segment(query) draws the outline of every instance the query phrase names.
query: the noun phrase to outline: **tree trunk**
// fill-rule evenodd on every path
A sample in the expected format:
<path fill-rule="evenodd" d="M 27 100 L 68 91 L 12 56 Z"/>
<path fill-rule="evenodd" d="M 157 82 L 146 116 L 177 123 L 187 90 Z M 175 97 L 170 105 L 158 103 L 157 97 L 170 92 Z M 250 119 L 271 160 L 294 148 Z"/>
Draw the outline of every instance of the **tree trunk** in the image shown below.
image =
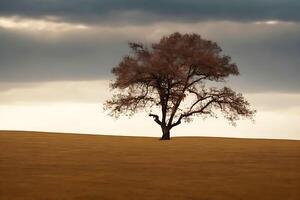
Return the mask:
<path fill-rule="evenodd" d="M 162 130 L 163 134 L 161 138 L 161 140 L 170 140 L 170 128 L 168 127 L 162 127 Z"/>

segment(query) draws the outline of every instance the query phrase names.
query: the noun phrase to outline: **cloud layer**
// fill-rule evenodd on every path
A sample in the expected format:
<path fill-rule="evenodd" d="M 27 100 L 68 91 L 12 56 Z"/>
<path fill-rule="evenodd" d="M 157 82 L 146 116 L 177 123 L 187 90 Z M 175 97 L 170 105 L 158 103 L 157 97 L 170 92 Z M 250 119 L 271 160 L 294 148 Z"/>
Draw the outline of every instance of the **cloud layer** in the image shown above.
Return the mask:
<path fill-rule="evenodd" d="M 204 37 L 218 42 L 223 49 L 225 54 L 229 54 L 238 65 L 242 75 L 232 81 L 235 86 L 244 91 L 259 92 L 267 91 L 278 92 L 300 92 L 299 78 L 300 72 L 300 62 L 298 53 L 300 49 L 300 25 L 296 23 L 279 22 L 275 24 L 247 23 L 217 21 L 213 22 L 189 23 L 157 23 L 145 26 L 130 25 L 124 27 L 106 26 L 89 26 L 85 29 L 74 29 L 70 31 L 52 32 L 47 29 L 36 30 L 0 28 L 0 39 L 2 43 L 0 47 L 0 83 L 15 87 L 15 84 L 6 83 L 23 82 L 81 80 L 112 79 L 110 71 L 129 50 L 127 46 L 127 41 L 141 41 L 149 44 L 158 40 L 161 36 L 169 34 L 175 31 L 186 32 L 195 32 L 200 34 Z"/>
<path fill-rule="evenodd" d="M 192 21 L 219 20 L 242 21 L 281 20 L 284 21 L 299 21 L 300 17 L 299 13 L 300 3 L 298 0 L 212 0 L 153 0 L 155 1 L 143 0 L 88 0 L 83 1 L 81 0 L 64 1 L 48 0 L 20 0 L 16 1 L 8 0 L 2 0 L 0 3 L 0 15 L 5 16 L 17 16 L 38 18 L 45 17 L 54 16 L 58 19 L 65 21 L 71 21 L 87 23 L 114 23 L 118 24 L 129 23 L 148 23 L 160 21 Z"/>

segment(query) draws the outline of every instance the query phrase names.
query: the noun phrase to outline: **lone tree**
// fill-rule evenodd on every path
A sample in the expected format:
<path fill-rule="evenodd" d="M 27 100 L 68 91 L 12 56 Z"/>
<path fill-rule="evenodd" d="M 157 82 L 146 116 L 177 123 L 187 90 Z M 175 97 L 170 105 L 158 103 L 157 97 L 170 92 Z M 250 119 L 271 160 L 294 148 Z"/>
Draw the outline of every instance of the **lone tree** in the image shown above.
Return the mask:
<path fill-rule="evenodd" d="M 216 87 L 207 87 L 206 82 L 224 82 L 229 75 L 240 75 L 236 64 L 231 62 L 230 56 L 221 54 L 222 50 L 216 43 L 202 38 L 197 34 L 181 34 L 177 32 L 168 36 L 162 37 L 160 41 L 148 47 L 141 43 L 129 43 L 132 53 L 123 57 L 122 61 L 111 72 L 116 76 L 116 80 L 111 84 L 111 88 L 116 91 L 111 100 L 106 101 L 105 108 L 111 110 L 111 115 L 118 117 L 121 113 L 130 116 L 138 111 L 143 110 L 147 111 L 154 120 L 161 128 L 163 133 L 161 139 L 166 140 L 170 140 L 170 130 L 184 121 L 189 122 L 193 116 L 211 116 L 216 117 L 216 111 L 219 110 L 234 126 L 236 120 L 242 118 L 252 118 L 256 111 L 251 109 L 249 104 L 240 93 L 237 93 L 227 87 L 220 88 Z M 158 107 L 161 115 L 152 113 L 154 107 Z"/>

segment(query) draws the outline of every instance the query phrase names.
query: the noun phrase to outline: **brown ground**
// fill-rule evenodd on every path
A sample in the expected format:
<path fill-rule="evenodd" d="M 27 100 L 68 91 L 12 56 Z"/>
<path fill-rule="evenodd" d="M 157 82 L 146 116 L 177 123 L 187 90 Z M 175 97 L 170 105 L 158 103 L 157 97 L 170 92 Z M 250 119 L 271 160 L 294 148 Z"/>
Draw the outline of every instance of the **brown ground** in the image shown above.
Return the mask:
<path fill-rule="evenodd" d="M 90 200 L 103 200 L 126 199 L 130 200 L 155 199 L 161 200 L 176 199 L 219 200 L 225 199 L 252 200 L 262 199 L 267 200 L 300 200 L 300 141 L 209 138 L 194 137 L 176 138 L 166 142 L 162 142 L 155 138 L 102 136 L 67 134 L 56 134 L 25 132 L 7 132 L 0 132 L 0 200 L 7 200 L 66 200 Z"/>

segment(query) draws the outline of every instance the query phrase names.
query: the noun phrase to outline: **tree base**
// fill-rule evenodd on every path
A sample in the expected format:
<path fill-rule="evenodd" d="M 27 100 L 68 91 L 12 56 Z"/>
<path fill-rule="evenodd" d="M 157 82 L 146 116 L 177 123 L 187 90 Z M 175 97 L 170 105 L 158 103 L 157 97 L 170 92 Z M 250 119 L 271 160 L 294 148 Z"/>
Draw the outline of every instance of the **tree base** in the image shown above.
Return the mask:
<path fill-rule="evenodd" d="M 164 135 L 159 139 L 162 140 L 170 140 L 170 135 Z"/>
<path fill-rule="evenodd" d="M 170 140 L 170 138 L 161 138 L 158 140 Z"/>

